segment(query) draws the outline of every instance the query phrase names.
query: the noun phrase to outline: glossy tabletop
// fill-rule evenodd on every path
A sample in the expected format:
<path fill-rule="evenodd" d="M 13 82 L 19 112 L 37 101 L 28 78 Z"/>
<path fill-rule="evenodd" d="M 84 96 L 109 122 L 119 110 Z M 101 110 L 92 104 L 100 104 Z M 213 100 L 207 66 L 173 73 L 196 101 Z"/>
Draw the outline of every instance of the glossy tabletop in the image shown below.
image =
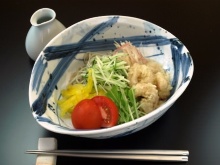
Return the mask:
<path fill-rule="evenodd" d="M 1 91 L 0 98 L 0 165 L 34 165 L 36 160 L 36 155 L 28 155 L 24 152 L 29 149 L 37 149 L 38 139 L 44 137 L 55 137 L 58 141 L 58 149 L 178 149 L 189 150 L 189 161 L 181 164 L 194 165 L 220 165 L 220 89 L 220 55 L 219 51 L 220 25 L 220 1 L 216 0 L 139 0 L 132 1 L 122 0 L 90 0 L 70 1 L 66 0 L 58 1 L 43 0 L 23 1 L 10 0 L 2 2 L 0 13 L 0 37 L 0 68 L 1 74 L 0 87 Z M 131 135 L 112 139 L 89 139 L 57 134 L 44 129 L 35 121 L 30 110 L 28 94 L 29 82 L 32 69 L 34 62 L 29 57 L 25 49 L 25 39 L 28 31 L 31 26 L 30 21 L 31 15 L 37 10 L 46 7 L 53 9 L 56 13 L 56 18 L 67 27 L 77 22 L 94 16 L 111 15 L 123 15 L 137 17 L 154 23 L 164 28 L 173 34 L 183 42 L 190 52 L 194 62 L 195 68 L 193 78 L 185 92 L 173 106 L 158 120 L 148 127 Z M 102 164 L 142 164 L 146 165 L 151 164 L 172 164 L 161 162 L 150 162 L 126 160 L 115 160 L 63 157 L 57 157 L 57 165 L 67 165 L 79 163 Z"/>

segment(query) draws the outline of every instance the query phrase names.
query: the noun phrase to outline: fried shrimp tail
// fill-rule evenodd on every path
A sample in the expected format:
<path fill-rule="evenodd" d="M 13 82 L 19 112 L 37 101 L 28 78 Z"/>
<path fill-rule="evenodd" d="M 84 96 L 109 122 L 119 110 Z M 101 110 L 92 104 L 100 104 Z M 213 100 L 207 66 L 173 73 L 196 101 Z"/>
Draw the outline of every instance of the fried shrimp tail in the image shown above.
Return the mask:
<path fill-rule="evenodd" d="M 114 52 L 114 54 L 121 52 L 122 52 L 128 55 L 128 56 L 123 57 L 124 62 L 125 61 L 131 66 L 135 63 L 145 64 L 147 63 L 147 59 L 143 57 L 143 56 L 139 50 L 129 42 L 127 40 L 126 42 L 122 42 L 119 44 L 120 43 L 115 43 L 116 48 L 117 48 Z"/>

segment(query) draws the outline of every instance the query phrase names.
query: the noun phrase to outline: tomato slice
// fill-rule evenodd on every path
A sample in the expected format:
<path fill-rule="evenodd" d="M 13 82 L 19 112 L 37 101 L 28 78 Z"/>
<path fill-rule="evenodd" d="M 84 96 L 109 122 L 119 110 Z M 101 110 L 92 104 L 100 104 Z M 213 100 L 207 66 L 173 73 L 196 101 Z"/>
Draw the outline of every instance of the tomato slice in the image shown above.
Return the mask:
<path fill-rule="evenodd" d="M 94 101 L 98 106 L 101 112 L 102 120 L 103 118 L 101 126 L 104 127 L 111 127 L 116 125 L 118 121 L 119 117 L 119 114 L 118 109 L 115 103 L 109 98 L 105 96 L 96 96 L 92 98 L 93 101 L 94 99 Z"/>
<path fill-rule="evenodd" d="M 84 99 L 77 104 L 73 110 L 72 115 L 71 113 L 71 118 L 73 126 L 77 129 L 96 129 L 101 128 L 103 119 L 99 108 L 97 104 L 96 104 L 94 100 L 88 99 Z"/>

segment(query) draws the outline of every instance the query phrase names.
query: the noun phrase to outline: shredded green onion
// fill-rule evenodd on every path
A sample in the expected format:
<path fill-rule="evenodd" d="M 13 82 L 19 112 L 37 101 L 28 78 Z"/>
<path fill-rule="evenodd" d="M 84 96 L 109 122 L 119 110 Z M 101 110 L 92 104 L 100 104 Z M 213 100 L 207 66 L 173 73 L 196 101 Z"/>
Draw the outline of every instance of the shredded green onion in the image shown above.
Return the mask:
<path fill-rule="evenodd" d="M 145 114 L 141 113 L 138 109 L 138 105 L 139 106 L 134 94 L 134 90 L 129 86 L 129 81 L 127 78 L 128 74 L 127 69 L 128 71 L 129 66 L 125 61 L 121 60 L 120 61 L 120 57 L 128 55 L 124 53 L 118 53 L 114 55 L 104 55 L 100 56 L 98 55 L 94 55 L 88 62 L 86 67 L 87 69 L 82 71 L 81 76 L 86 78 L 87 74 L 88 68 L 92 69 L 92 76 L 94 84 L 94 87 L 97 93 L 100 88 L 107 92 L 107 94 L 106 95 L 114 101 L 118 108 L 120 117 L 118 123 L 119 124 L 125 123 L 134 120 Z"/>

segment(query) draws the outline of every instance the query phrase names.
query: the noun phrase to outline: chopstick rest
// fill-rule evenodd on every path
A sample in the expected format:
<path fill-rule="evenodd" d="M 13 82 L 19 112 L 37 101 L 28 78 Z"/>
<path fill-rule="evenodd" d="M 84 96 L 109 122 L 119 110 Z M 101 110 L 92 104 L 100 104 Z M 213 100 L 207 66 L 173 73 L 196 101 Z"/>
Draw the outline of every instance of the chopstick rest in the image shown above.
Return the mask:
<path fill-rule="evenodd" d="M 57 148 L 57 140 L 54 138 L 39 138 L 38 143 L 38 149 L 41 150 L 49 151 L 50 150 L 56 150 Z M 57 156 L 55 155 L 46 155 L 38 154 L 38 155 L 36 159 L 36 165 L 56 165 Z"/>

